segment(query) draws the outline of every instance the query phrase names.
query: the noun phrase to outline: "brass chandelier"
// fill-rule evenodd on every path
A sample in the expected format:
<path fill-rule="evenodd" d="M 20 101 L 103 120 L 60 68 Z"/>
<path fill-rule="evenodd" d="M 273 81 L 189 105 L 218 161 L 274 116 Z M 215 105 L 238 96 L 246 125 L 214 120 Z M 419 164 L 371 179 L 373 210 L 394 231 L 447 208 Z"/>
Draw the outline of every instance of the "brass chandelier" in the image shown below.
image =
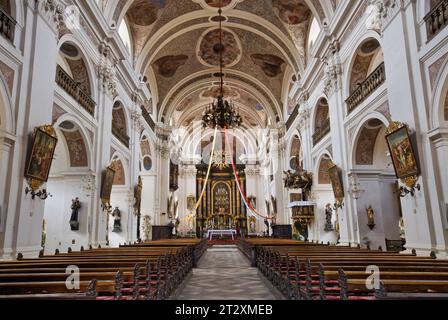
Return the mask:
<path fill-rule="evenodd" d="M 227 129 L 238 127 L 241 125 L 242 119 L 238 112 L 235 108 L 233 103 L 224 99 L 224 90 L 223 56 L 224 46 L 222 40 L 222 15 L 221 2 L 220 0 L 219 15 L 219 20 L 220 42 L 214 46 L 213 50 L 220 55 L 220 72 L 215 75 L 220 77 L 220 93 L 216 100 L 204 111 L 202 120 L 204 127 L 208 127 L 214 129 L 216 128 Z"/>

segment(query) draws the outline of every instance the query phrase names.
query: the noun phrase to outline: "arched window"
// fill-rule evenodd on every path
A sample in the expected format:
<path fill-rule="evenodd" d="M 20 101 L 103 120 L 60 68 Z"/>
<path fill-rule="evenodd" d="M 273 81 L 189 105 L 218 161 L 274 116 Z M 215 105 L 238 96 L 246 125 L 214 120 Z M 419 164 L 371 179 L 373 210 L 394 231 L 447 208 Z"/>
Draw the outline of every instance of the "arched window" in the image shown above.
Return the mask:
<path fill-rule="evenodd" d="M 310 51 L 316 40 L 321 30 L 320 26 L 316 18 L 314 17 L 311 24 L 309 32 L 308 41 L 308 52 Z"/>
<path fill-rule="evenodd" d="M 119 36 L 120 36 L 130 56 L 131 54 L 132 56 L 132 47 L 131 36 L 127 21 L 124 19 L 123 19 L 118 29 Z"/>

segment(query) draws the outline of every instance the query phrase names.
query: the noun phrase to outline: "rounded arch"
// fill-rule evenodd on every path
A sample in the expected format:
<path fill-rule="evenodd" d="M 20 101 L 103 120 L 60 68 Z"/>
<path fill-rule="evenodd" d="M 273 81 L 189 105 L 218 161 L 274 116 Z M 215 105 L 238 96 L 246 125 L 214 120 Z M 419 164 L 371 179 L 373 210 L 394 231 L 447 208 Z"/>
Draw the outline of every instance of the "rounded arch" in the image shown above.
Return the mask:
<path fill-rule="evenodd" d="M 369 74 L 372 65 L 375 61 L 375 57 L 378 53 L 378 49 L 382 54 L 382 40 L 378 33 L 373 31 L 369 31 L 361 34 L 357 37 L 348 56 L 348 70 L 346 73 L 344 81 L 345 85 L 344 97 L 348 97 L 353 91 L 354 86 L 360 81 L 365 79 Z M 354 79 L 354 70 L 358 64 L 360 69 L 356 71 L 359 79 Z M 365 45 L 365 53 L 362 53 L 363 47 Z M 359 59 L 359 57 L 364 57 L 363 59 Z M 374 42 L 376 42 L 376 48 Z"/>
<path fill-rule="evenodd" d="M 139 157 L 140 169 L 141 172 L 145 171 L 147 172 L 156 170 L 155 165 L 155 146 L 154 142 L 149 133 L 145 130 L 143 130 L 140 135 Z"/>
<path fill-rule="evenodd" d="M 329 117 L 329 105 L 327 97 L 324 95 L 320 95 L 317 99 L 314 105 L 315 105 L 312 112 L 311 132 L 314 133 L 323 128 L 327 123 L 324 121 L 328 121 L 328 125 L 330 120 Z"/>
<path fill-rule="evenodd" d="M 98 90 L 96 78 L 96 69 L 92 61 L 88 58 L 89 56 L 83 47 L 80 43 L 76 38 L 76 37 L 71 34 L 64 34 L 59 40 L 57 48 L 60 55 L 62 49 L 63 51 L 63 46 L 68 44 L 75 47 L 79 52 L 76 58 L 81 59 L 84 64 L 87 77 L 88 75 L 90 96 L 93 100 L 97 95 Z M 64 58 L 67 58 L 67 55 L 64 55 Z"/>
<path fill-rule="evenodd" d="M 112 113 L 113 111 L 112 118 L 113 125 L 116 125 L 118 129 L 125 133 L 129 138 L 130 134 L 130 129 L 131 131 L 130 123 L 131 123 L 129 111 L 125 106 L 121 99 L 117 97 L 114 101 L 113 108 Z"/>
<path fill-rule="evenodd" d="M 4 131 L 14 135 L 15 129 L 15 123 L 16 125 L 14 114 L 12 107 L 13 105 L 6 81 L 0 72 L 0 131 Z"/>
<path fill-rule="evenodd" d="M 303 167 L 303 153 L 302 138 L 300 133 L 298 130 L 294 130 L 294 132 L 291 137 L 288 145 L 287 154 L 287 161 L 288 161 L 287 165 L 290 169 L 294 170 L 298 170 L 299 168 Z"/>
<path fill-rule="evenodd" d="M 128 162 L 127 162 L 125 157 L 119 151 L 115 151 L 112 156 L 109 163 L 109 166 L 112 166 L 115 170 L 116 172 L 114 180 L 114 185 L 128 186 L 129 184 L 129 179 Z M 114 168 L 114 162 L 118 164 L 118 166 Z"/>
<path fill-rule="evenodd" d="M 432 95 L 430 105 L 430 129 L 433 129 L 441 127 L 448 127 L 448 57 L 444 63 L 442 68 L 438 75 Z"/>
<path fill-rule="evenodd" d="M 316 158 L 317 160 L 315 164 L 314 171 L 314 176 L 317 177 L 317 181 L 316 185 L 326 185 L 330 184 L 330 181 L 328 171 L 328 167 L 329 161 L 332 161 L 332 155 L 326 150 L 322 150 Z"/>
<path fill-rule="evenodd" d="M 374 166 L 378 168 L 385 166 L 385 162 L 386 154 L 382 155 L 380 160 L 377 153 L 378 148 L 384 149 L 386 152 L 387 148 L 385 137 L 385 131 L 389 125 L 389 121 L 382 113 L 374 112 L 363 117 L 360 121 L 354 132 L 354 143 L 350 146 L 351 164 L 352 168 L 357 168 L 367 166 L 372 167 Z"/>
<path fill-rule="evenodd" d="M 56 120 L 53 126 L 60 135 L 63 130 L 64 123 L 72 123 L 77 131 L 79 132 L 79 137 L 81 138 L 85 148 L 86 160 L 86 165 L 79 166 L 79 168 L 84 167 L 93 170 L 93 154 L 92 152 L 93 148 L 91 140 L 89 138 L 89 134 L 82 124 L 77 118 L 72 115 L 68 114 L 64 114 Z M 65 142 L 65 146 L 67 154 L 70 155 L 77 150 L 70 149 L 68 140 L 69 136 L 67 136 L 62 133 L 62 136 Z M 78 141 L 76 136 L 73 137 L 74 144 Z"/>

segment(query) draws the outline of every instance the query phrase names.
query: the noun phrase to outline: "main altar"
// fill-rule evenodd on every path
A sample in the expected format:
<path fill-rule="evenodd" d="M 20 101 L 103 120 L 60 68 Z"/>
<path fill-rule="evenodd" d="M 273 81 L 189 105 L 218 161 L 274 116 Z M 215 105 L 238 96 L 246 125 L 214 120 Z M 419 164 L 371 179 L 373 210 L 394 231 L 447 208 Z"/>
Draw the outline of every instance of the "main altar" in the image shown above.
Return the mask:
<path fill-rule="evenodd" d="M 240 235 L 247 236 L 247 211 L 238 189 L 231 166 L 225 162 L 220 165 L 213 166 L 206 187 L 206 191 L 196 214 L 196 232 L 198 237 L 204 237 L 213 234 L 212 230 L 216 230 L 220 231 L 225 230 L 233 231 Z M 197 166 L 196 190 L 198 198 L 203 188 L 207 172 L 207 165 L 203 163 Z M 244 193 L 246 188 L 245 165 L 237 165 L 238 174 L 239 174 L 241 185 Z"/>

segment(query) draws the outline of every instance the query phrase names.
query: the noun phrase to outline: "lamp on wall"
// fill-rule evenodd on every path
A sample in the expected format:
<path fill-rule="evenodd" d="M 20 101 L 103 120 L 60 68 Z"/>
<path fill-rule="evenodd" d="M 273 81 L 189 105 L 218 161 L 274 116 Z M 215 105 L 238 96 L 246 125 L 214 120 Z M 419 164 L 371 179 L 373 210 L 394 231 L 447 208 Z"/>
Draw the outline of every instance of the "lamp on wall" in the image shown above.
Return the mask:
<path fill-rule="evenodd" d="M 356 200 L 360 198 L 361 196 L 365 191 L 366 190 L 362 189 L 360 183 L 358 182 L 358 178 L 356 174 L 354 173 L 353 173 L 349 175 L 350 179 L 350 186 L 348 191 L 351 197 Z"/>

